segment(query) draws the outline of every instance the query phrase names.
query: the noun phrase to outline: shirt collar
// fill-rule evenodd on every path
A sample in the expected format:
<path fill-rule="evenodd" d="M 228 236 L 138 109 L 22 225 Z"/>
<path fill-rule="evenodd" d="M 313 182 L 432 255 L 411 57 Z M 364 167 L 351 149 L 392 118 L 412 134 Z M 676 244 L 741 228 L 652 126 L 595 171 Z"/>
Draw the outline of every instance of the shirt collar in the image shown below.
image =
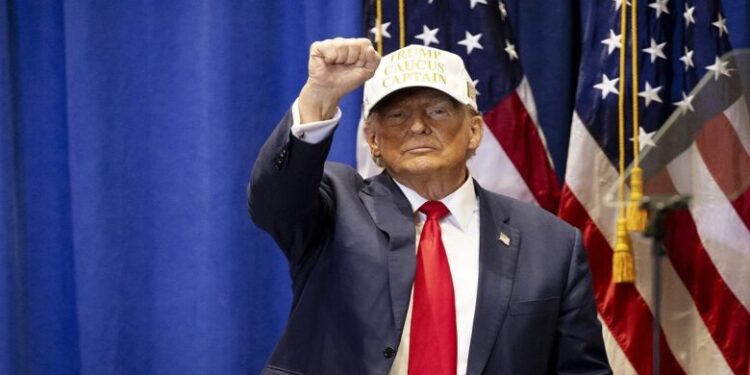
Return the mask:
<path fill-rule="evenodd" d="M 447 196 L 440 200 L 449 210 L 451 214 L 446 218 L 460 229 L 464 230 L 468 228 L 472 217 L 478 208 L 476 193 L 474 187 L 473 180 L 470 175 L 463 184 L 456 190 Z M 415 191 L 401 184 L 394 179 L 394 181 L 404 194 L 412 206 L 412 212 L 416 212 L 427 200 Z M 420 220 L 424 220 L 424 214 L 420 213 Z"/>

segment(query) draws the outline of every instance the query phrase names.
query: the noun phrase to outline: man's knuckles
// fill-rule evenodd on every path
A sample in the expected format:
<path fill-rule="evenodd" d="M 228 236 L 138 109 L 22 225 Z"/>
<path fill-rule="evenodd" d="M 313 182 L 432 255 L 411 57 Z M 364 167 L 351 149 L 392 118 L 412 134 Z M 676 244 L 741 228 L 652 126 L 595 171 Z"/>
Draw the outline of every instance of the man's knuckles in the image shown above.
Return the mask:
<path fill-rule="evenodd" d="M 310 52 L 310 58 L 322 58 L 326 64 L 343 64 L 361 66 L 365 65 L 368 60 L 372 59 L 371 54 L 377 55 L 370 41 L 365 38 L 350 39 L 338 38 L 315 42 L 311 45 Z"/>

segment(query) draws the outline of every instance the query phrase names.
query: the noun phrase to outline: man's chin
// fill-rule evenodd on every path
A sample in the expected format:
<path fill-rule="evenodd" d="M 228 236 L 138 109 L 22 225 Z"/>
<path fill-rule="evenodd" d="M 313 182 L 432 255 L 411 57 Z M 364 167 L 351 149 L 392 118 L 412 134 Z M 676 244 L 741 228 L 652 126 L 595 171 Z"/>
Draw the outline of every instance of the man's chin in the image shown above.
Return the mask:
<path fill-rule="evenodd" d="M 439 164 L 435 161 L 430 158 L 424 157 L 418 157 L 408 162 L 403 164 L 400 169 L 402 174 L 421 175 L 426 175 L 437 172 L 439 169 Z"/>

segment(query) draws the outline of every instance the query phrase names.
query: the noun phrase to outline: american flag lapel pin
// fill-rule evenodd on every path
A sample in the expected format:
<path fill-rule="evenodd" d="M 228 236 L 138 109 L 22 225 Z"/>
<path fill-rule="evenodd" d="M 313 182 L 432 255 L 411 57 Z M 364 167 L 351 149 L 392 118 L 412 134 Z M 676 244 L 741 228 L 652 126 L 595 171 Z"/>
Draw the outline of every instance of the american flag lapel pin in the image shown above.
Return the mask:
<path fill-rule="evenodd" d="M 506 247 L 510 245 L 510 243 L 511 239 L 503 232 L 501 232 L 498 238 L 498 240 L 506 246 Z"/>

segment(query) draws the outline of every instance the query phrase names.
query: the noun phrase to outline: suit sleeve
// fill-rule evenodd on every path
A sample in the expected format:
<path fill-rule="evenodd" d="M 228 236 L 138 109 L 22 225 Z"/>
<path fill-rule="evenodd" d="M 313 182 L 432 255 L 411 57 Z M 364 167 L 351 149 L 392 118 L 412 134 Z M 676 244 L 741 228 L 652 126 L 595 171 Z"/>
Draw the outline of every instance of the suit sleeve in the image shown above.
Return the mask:
<path fill-rule="evenodd" d="M 611 374 L 603 341 L 600 322 L 597 317 L 595 301 L 593 294 L 591 275 L 586 255 L 582 245 L 581 233 L 576 228 L 575 236 L 565 292 L 561 305 L 556 341 L 556 361 L 553 362 L 556 367 L 554 372 L 558 374 Z"/>
<path fill-rule="evenodd" d="M 298 265 L 316 249 L 315 244 L 321 243 L 330 229 L 332 207 L 334 202 L 321 184 L 325 161 L 331 146 L 332 134 L 318 143 L 312 144 L 300 140 L 291 135 L 292 116 L 289 111 L 278 125 L 262 147 L 254 164 L 248 189 L 248 208 L 254 222 L 273 237 L 281 248 L 292 266 Z"/>

